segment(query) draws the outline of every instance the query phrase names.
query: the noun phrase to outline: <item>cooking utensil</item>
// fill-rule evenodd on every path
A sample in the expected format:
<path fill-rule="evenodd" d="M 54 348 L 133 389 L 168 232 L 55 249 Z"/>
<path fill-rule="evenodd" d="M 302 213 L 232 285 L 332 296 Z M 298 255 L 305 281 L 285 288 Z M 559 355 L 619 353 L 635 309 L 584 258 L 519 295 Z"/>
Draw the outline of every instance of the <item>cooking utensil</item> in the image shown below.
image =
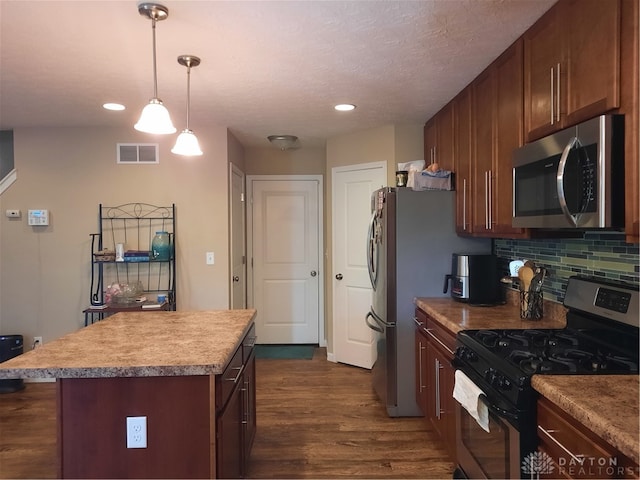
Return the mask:
<path fill-rule="evenodd" d="M 529 291 L 530 286 L 535 274 L 533 269 L 525 264 L 525 265 L 518 270 L 518 277 L 521 283 L 520 289 L 523 291 Z"/>
<path fill-rule="evenodd" d="M 528 292 L 531 285 L 531 281 L 534 277 L 534 273 L 533 269 L 525 265 L 518 270 L 518 278 L 520 279 L 521 303 L 521 313 L 526 311 L 524 319 L 529 311 L 529 296 Z"/>

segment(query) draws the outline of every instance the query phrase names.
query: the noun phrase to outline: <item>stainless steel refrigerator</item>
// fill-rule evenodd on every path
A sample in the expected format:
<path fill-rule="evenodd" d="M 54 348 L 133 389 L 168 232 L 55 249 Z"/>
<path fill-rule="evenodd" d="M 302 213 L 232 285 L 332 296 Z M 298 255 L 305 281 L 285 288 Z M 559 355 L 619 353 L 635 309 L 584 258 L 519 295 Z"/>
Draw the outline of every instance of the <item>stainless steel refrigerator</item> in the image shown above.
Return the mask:
<path fill-rule="evenodd" d="M 423 416 L 415 401 L 414 310 L 414 297 L 446 297 L 443 291 L 445 275 L 450 273 L 452 253 L 491 253 L 491 240 L 459 237 L 455 231 L 455 194 L 451 191 L 425 191 L 417 192 L 407 188 L 394 188 L 386 187 L 372 193 L 372 215 L 369 227 L 367 259 L 373 291 L 372 306 L 365 320 L 369 327 L 377 332 L 377 359 L 372 368 L 373 387 L 386 407 L 389 416 Z"/>

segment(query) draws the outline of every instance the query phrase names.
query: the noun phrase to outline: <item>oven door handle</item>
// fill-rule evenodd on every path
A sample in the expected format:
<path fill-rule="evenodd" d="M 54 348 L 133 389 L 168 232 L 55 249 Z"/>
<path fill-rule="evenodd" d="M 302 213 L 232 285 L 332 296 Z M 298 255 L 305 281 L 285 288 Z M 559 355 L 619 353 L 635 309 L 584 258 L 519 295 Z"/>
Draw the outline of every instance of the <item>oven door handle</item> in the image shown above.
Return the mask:
<path fill-rule="evenodd" d="M 518 412 L 507 410 L 490 403 L 486 395 L 480 395 L 479 400 L 483 402 L 491 412 L 503 418 L 506 418 L 518 422 L 519 418 Z"/>

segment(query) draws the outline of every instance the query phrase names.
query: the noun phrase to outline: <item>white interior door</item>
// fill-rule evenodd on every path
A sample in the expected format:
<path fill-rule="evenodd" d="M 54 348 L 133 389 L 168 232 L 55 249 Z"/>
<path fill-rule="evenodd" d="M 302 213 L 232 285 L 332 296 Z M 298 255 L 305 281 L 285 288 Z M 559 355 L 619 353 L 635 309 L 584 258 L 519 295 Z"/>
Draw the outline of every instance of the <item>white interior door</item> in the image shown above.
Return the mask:
<path fill-rule="evenodd" d="M 237 166 L 230 164 L 230 229 L 231 237 L 230 242 L 231 280 L 230 291 L 231 295 L 230 304 L 232 309 L 239 309 L 246 308 L 247 303 L 246 284 L 247 279 L 246 270 L 246 228 L 245 175 Z"/>
<path fill-rule="evenodd" d="M 321 268 L 321 231 L 320 224 L 321 214 L 320 183 L 318 178 L 302 179 L 293 175 L 290 179 L 250 179 L 251 207 L 251 227 L 250 234 L 253 269 L 251 302 L 257 310 L 256 331 L 259 344 L 320 344 L 320 321 L 322 273 Z"/>
<path fill-rule="evenodd" d="M 376 334 L 365 324 L 365 316 L 371 307 L 372 295 L 371 283 L 368 272 L 366 253 L 366 244 L 369 221 L 371 217 L 371 193 L 386 184 L 387 172 L 386 162 L 375 162 L 332 169 L 333 292 L 333 361 L 370 369 L 376 360 Z"/>

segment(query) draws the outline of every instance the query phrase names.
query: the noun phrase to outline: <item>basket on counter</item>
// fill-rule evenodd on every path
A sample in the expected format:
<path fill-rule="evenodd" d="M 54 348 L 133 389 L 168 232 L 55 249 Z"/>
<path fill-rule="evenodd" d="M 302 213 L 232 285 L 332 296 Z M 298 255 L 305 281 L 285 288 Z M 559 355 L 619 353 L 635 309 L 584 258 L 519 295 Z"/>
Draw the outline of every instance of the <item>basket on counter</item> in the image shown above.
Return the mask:
<path fill-rule="evenodd" d="M 115 252 L 110 250 L 101 250 L 93 254 L 94 256 L 94 260 L 98 262 L 111 262 L 115 261 Z"/>

